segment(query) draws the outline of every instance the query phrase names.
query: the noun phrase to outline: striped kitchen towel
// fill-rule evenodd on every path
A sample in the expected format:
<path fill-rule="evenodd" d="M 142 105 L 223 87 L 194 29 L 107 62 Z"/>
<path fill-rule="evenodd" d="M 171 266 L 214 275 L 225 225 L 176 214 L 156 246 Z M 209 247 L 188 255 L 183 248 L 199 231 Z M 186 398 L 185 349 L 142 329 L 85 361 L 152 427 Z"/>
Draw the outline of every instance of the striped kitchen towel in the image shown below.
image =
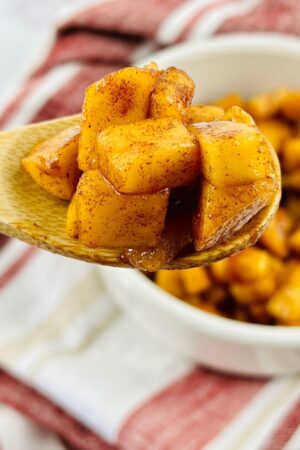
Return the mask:
<path fill-rule="evenodd" d="M 0 241 L 0 396 L 0 448 L 7 450 L 61 449 L 94 450 L 300 450 L 300 377 L 292 377 L 275 380 L 248 379 L 219 374 L 195 366 L 192 362 L 139 329 L 110 300 L 102 285 L 100 268 L 35 249 L 17 241 L 2 237 Z M 300 0 L 127 0 L 93 1 L 87 0 L 85 8 L 74 12 L 59 25 L 43 58 L 23 83 L 14 89 L 14 96 L 1 105 L 0 125 L 3 129 L 78 112 L 82 103 L 84 87 L 109 72 L 131 63 L 155 49 L 188 39 L 200 40 L 213 34 L 240 31 L 273 31 L 300 34 Z"/>

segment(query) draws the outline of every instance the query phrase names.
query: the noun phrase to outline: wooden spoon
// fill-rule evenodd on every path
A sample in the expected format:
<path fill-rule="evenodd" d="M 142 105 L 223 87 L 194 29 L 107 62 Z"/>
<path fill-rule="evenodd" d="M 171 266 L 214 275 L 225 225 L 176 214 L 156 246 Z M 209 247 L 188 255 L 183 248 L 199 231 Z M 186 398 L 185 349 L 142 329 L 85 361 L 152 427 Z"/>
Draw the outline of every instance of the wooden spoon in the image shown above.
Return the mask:
<path fill-rule="evenodd" d="M 62 255 L 90 262 L 121 267 L 130 267 L 121 259 L 122 249 L 97 248 L 93 249 L 82 244 L 77 240 L 69 238 L 65 231 L 65 225 L 68 202 L 56 198 L 46 192 L 33 181 L 21 166 L 21 159 L 37 144 L 53 136 L 64 128 L 80 123 L 81 116 L 78 115 L 36 124 L 0 133 L 0 232 L 34 245 Z M 254 243 L 266 228 L 278 207 L 280 199 L 280 169 L 275 151 L 273 155 L 275 172 L 278 180 L 278 190 L 274 195 L 268 206 L 261 211 L 226 243 L 218 245 L 208 250 L 193 253 L 173 260 L 167 267 L 173 269 L 194 267 L 205 265 L 233 254 Z"/>

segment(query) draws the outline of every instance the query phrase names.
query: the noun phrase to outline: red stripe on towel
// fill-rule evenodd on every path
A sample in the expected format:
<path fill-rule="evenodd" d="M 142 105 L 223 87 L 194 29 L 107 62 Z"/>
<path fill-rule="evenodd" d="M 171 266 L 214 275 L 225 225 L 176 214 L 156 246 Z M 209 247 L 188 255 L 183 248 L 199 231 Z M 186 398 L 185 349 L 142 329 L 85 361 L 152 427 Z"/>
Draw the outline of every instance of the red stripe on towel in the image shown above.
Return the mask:
<path fill-rule="evenodd" d="M 76 420 L 38 392 L 2 371 L 0 371 L 0 401 L 14 408 L 28 417 L 38 424 L 53 432 L 57 433 L 67 444 L 77 450 L 116 450 L 116 447 L 111 445 L 82 425 Z"/>
<path fill-rule="evenodd" d="M 46 60 L 39 69 L 39 73 L 44 71 L 48 68 L 60 64 L 73 62 L 92 63 L 115 63 L 130 64 L 132 55 L 140 45 L 140 39 L 129 39 L 125 38 L 121 40 L 119 37 L 103 35 L 96 33 L 92 33 L 85 31 L 78 31 L 59 37 Z"/>
<path fill-rule="evenodd" d="M 300 4 L 299 0 L 261 0 L 261 2 L 251 11 L 245 14 L 237 15 L 226 20 L 219 28 L 217 32 L 220 33 L 245 32 L 278 32 L 299 35 L 300 33 Z"/>
<path fill-rule="evenodd" d="M 265 445 L 262 450 L 282 450 L 297 429 L 300 425 L 300 399 L 294 405 L 290 411 L 286 414 L 284 418 L 277 426 L 270 437 Z"/>
<path fill-rule="evenodd" d="M 137 0 L 111 0 L 81 11 L 75 15 L 61 27 L 60 31 L 79 29 L 89 29 L 114 33 L 123 33 L 131 35 L 138 35 L 142 37 L 153 38 L 162 22 L 177 6 L 184 2 L 184 0 L 149 0 L 145 1 Z"/>
<path fill-rule="evenodd" d="M 8 283 L 12 281 L 15 276 L 22 270 L 31 259 L 36 252 L 38 250 L 34 247 L 29 247 L 24 251 L 22 252 L 18 259 L 11 264 L 0 276 L 0 290 L 5 287 Z"/>
<path fill-rule="evenodd" d="M 180 450 L 184 449 L 199 450 L 222 431 L 230 422 L 248 403 L 266 383 L 267 381 L 238 378 L 226 375 L 219 375 L 209 371 L 198 369 L 172 385 L 144 404 L 135 412 L 129 418 L 123 426 L 119 434 L 118 441 L 125 450 Z"/>
<path fill-rule="evenodd" d="M 0 250 L 3 249 L 3 248 L 8 242 L 10 238 L 8 236 L 1 234 L 0 235 Z"/>

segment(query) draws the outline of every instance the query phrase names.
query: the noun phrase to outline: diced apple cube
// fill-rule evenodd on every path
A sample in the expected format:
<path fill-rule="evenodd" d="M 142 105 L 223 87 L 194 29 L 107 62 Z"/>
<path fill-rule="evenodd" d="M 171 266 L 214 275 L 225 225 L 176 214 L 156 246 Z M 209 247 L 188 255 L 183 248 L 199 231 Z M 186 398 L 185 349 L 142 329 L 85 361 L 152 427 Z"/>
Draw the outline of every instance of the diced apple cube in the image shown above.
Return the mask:
<path fill-rule="evenodd" d="M 203 182 L 202 191 L 199 197 L 199 204 L 195 215 L 193 227 L 194 241 L 195 249 L 198 251 L 203 250 L 227 240 L 265 206 L 276 189 L 273 180 L 260 180 L 255 182 L 243 185 L 218 188 L 205 181 Z"/>
<path fill-rule="evenodd" d="M 186 122 L 188 118 L 188 107 L 191 103 L 194 93 L 195 85 L 192 79 L 183 71 L 174 67 L 170 67 L 161 73 L 157 79 L 152 92 L 149 113 L 149 117 L 154 119 L 168 117 L 177 119 Z"/>
<path fill-rule="evenodd" d="M 222 121 L 218 122 L 193 124 L 189 128 L 194 134 L 200 145 L 200 156 L 202 172 L 204 177 L 208 182 L 217 187 L 224 187 L 249 183 L 272 176 L 274 172 L 270 145 L 256 127 L 243 124 L 231 121 Z"/>
<path fill-rule="evenodd" d="M 70 200 L 76 189 L 76 186 L 81 173 L 77 165 L 78 143 L 80 132 L 80 126 L 76 125 L 68 128 L 59 133 L 52 138 L 43 142 L 35 147 L 28 156 L 21 161 L 24 168 L 35 181 L 48 192 L 53 195 L 62 199 Z"/>
<path fill-rule="evenodd" d="M 283 146 L 282 151 L 282 165 L 283 169 L 287 172 L 291 172 L 296 169 L 300 168 L 300 140 L 299 136 L 294 138 L 288 139 Z"/>
<path fill-rule="evenodd" d="M 267 119 L 269 120 L 258 121 L 257 126 L 262 133 L 269 141 L 277 153 L 281 153 L 286 142 L 292 136 L 292 131 L 291 127 L 287 124 L 280 120 L 274 119 Z"/>
<path fill-rule="evenodd" d="M 272 91 L 254 96 L 249 100 L 246 107 L 248 112 L 253 116 L 255 120 L 264 120 L 269 118 L 275 115 L 279 112 L 288 93 L 287 89 L 277 89 Z"/>
<path fill-rule="evenodd" d="M 84 172 L 78 185 L 77 192 L 77 209 L 79 232 L 79 238 L 82 243 L 91 247 L 111 247 L 131 248 L 142 246 L 149 247 L 157 245 L 160 239 L 164 226 L 168 203 L 169 193 L 168 189 L 162 191 L 155 194 L 141 195 L 128 195 L 118 193 L 102 175 L 98 170 Z"/>
<path fill-rule="evenodd" d="M 159 74 L 158 70 L 143 68 L 128 67 L 110 74 L 92 84 L 86 89 L 83 107 L 82 132 L 79 145 L 79 156 L 78 160 L 80 169 L 84 171 L 97 168 L 97 161 L 95 145 L 96 143 L 96 135 L 105 128 L 111 125 L 121 124 L 135 122 L 146 118 L 148 113 L 151 92 L 155 81 Z"/>
<path fill-rule="evenodd" d="M 199 149 L 196 139 L 181 122 L 175 119 L 148 119 L 137 123 L 107 128 L 98 136 L 98 150 L 99 166 L 102 173 L 120 193 L 148 193 L 157 192 L 167 187 L 171 188 L 193 184 L 200 172 Z"/>

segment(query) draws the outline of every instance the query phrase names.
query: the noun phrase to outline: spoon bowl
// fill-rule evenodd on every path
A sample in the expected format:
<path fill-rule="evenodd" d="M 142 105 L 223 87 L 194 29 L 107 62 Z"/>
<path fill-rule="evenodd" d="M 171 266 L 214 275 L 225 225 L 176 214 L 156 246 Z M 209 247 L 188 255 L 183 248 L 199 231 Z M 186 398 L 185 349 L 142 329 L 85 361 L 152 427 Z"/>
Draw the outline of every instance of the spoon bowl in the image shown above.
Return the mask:
<path fill-rule="evenodd" d="M 130 267 L 121 257 L 125 249 L 90 248 L 67 236 L 65 226 L 68 203 L 49 194 L 31 179 L 21 166 L 21 160 L 34 146 L 43 141 L 50 138 L 65 128 L 80 123 L 81 115 L 72 116 L 40 123 L 0 133 L 0 232 L 28 243 L 61 255 L 99 264 L 122 267 Z M 206 265 L 235 253 L 254 243 L 264 231 L 278 208 L 281 194 L 281 183 L 279 163 L 274 150 L 272 154 L 275 174 L 278 181 L 278 189 L 272 198 L 268 206 L 262 210 L 228 241 L 207 250 L 189 254 L 175 259 L 164 268 L 173 269 L 194 267 Z"/>

